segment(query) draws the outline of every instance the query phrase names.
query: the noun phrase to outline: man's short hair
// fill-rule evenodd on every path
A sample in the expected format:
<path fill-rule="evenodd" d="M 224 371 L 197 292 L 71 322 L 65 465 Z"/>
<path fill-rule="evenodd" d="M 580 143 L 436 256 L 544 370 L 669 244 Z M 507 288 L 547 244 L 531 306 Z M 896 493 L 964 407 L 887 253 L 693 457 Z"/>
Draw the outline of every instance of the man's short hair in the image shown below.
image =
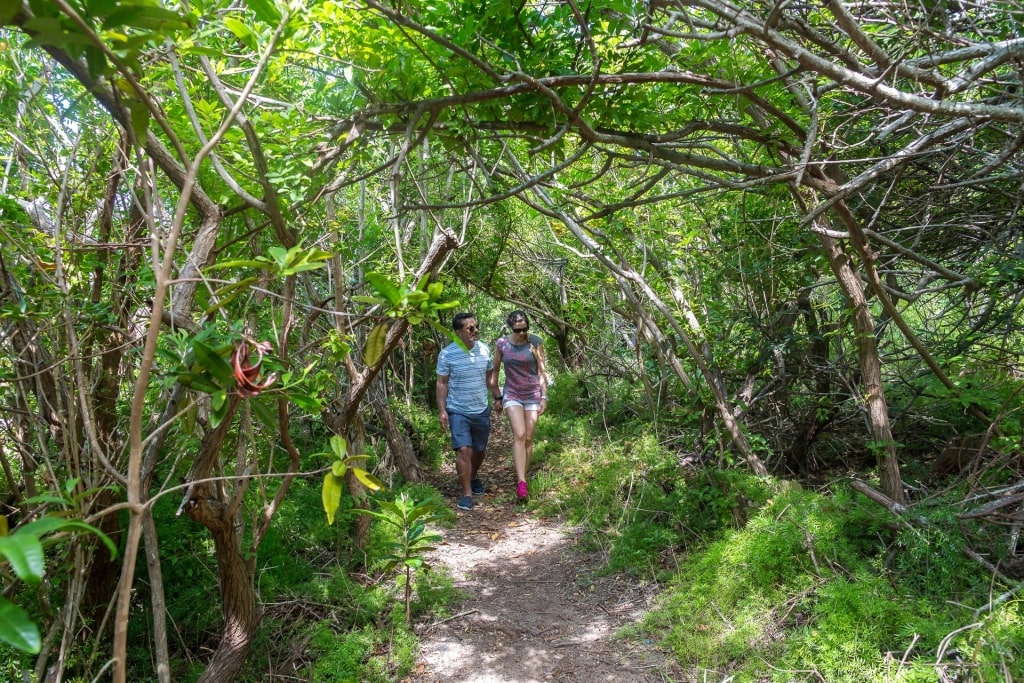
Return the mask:
<path fill-rule="evenodd" d="M 463 322 L 468 319 L 475 318 L 475 316 L 473 313 L 465 312 L 460 312 L 455 315 L 453 319 L 453 329 L 457 331 L 463 328 Z"/>

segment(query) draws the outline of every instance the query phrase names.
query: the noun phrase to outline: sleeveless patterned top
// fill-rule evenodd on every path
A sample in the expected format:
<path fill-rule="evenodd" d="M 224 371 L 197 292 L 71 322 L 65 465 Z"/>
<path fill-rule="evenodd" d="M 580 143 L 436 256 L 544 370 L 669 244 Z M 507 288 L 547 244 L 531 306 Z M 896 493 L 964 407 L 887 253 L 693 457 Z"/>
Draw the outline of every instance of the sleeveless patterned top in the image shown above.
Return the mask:
<path fill-rule="evenodd" d="M 497 349 L 501 351 L 505 375 L 505 382 L 503 395 L 506 400 L 516 400 L 522 402 L 539 402 L 542 395 L 536 357 L 531 350 L 531 342 L 535 347 L 540 347 L 542 340 L 535 335 L 529 335 L 530 343 L 514 344 L 505 336 L 498 339 L 495 345 Z"/>

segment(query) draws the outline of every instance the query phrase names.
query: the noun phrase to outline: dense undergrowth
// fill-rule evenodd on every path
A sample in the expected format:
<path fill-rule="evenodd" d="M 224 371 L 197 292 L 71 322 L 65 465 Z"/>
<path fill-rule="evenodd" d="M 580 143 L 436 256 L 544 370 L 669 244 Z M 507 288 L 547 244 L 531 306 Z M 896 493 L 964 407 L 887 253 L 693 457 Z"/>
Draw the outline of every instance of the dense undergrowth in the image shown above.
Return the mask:
<path fill-rule="evenodd" d="M 928 496 L 928 482 L 919 482 L 912 513 L 901 518 L 852 490 L 842 475 L 815 485 L 773 478 L 757 478 L 723 460 L 704 462 L 679 455 L 673 430 L 630 413 L 626 403 L 593 409 L 569 376 L 552 391 L 552 408 L 538 426 L 530 507 L 539 515 L 561 516 L 584 531 L 585 539 L 607 557 L 607 569 L 662 584 L 662 598 L 644 621 L 620 637 L 659 641 L 697 681 L 764 681 L 891 682 L 1024 680 L 1024 604 L 1012 585 L 965 554 L 966 538 L 1006 532 L 968 525 L 959 516 L 965 491 L 955 483 Z M 321 503 L 319 478 L 312 476 L 295 484 L 259 554 L 257 575 L 264 611 L 261 629 L 240 680 L 253 683 L 275 676 L 318 683 L 399 681 L 416 664 L 417 639 L 405 617 L 403 573 L 385 570 L 401 533 L 394 525 L 375 523 L 365 556 L 349 548 L 347 500 L 334 527 L 327 524 Z M 213 549 L 169 500 L 155 511 L 161 527 L 171 530 L 162 538 L 175 681 L 196 681 L 220 631 Z M 459 596 L 450 577 L 437 568 L 416 568 L 410 606 L 412 623 L 448 617 Z M 405 419 L 413 425 L 423 467 L 437 467 L 449 453 L 432 413 L 405 406 Z M 374 495 L 389 501 L 404 493 L 429 510 L 441 526 L 454 523 L 450 502 L 429 485 L 396 486 Z M 147 652 L 133 651 L 140 671 L 151 670 Z M 7 672 L 23 670 L 29 662 L 7 659 Z M 133 629 L 149 628 L 144 619 L 132 619 Z M 143 581 L 138 604 L 148 604 Z"/>
<path fill-rule="evenodd" d="M 929 482 L 920 482 L 912 512 L 900 518 L 850 488 L 848 478 L 841 476 L 813 489 L 794 481 L 756 478 L 740 470 L 679 460 L 649 424 L 616 422 L 617 428 L 597 437 L 587 417 L 545 422 L 542 437 L 550 454 L 537 478 L 546 491 L 539 509 L 585 527 L 593 544 L 607 553 L 608 567 L 662 582 L 665 588 L 657 608 L 626 636 L 658 639 L 698 681 L 826 681 L 830 683 L 877 681 L 1024 681 L 1024 603 L 1015 586 L 967 555 L 968 535 L 998 544 L 1011 537 L 1004 529 L 969 524 L 960 518 L 967 485 L 960 482 L 926 496 Z"/>

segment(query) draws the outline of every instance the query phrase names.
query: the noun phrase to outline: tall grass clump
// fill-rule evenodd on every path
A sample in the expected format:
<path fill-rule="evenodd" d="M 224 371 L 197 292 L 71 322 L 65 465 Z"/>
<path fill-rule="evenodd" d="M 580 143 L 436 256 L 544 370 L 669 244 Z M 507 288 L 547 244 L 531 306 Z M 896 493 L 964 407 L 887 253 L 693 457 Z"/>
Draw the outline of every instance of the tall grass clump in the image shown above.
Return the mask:
<path fill-rule="evenodd" d="M 624 427 L 616 439 L 596 438 L 591 430 L 581 429 L 581 433 L 561 432 L 556 447 L 547 447 L 544 468 L 538 476 L 539 487 L 551 492 L 538 506 L 543 514 L 562 514 L 569 523 L 583 527 L 586 539 L 609 555 L 608 570 L 621 570 L 655 579 L 675 573 L 678 553 L 718 537 L 721 533 L 745 522 L 748 508 L 759 506 L 768 493 L 763 481 L 737 471 L 681 468 L 676 455 L 661 446 L 652 432 L 637 430 L 627 434 Z M 538 440 L 542 442 L 547 433 L 538 428 Z"/>

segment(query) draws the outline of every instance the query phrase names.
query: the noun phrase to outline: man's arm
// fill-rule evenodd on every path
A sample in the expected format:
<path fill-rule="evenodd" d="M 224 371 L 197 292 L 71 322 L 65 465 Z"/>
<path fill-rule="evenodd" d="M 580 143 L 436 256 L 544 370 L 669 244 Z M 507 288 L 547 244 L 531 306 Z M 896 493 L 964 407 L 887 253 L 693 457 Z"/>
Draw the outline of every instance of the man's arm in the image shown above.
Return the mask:
<path fill-rule="evenodd" d="M 435 388 L 439 414 L 439 420 L 442 427 L 447 431 L 449 427 L 449 420 L 446 408 L 446 403 L 449 387 L 449 375 L 438 375 Z"/>
<path fill-rule="evenodd" d="M 492 366 L 487 370 L 486 377 L 486 384 L 493 398 L 497 399 L 501 394 L 498 386 L 499 370 L 502 359 L 501 350 L 496 348 L 493 354 Z"/>

